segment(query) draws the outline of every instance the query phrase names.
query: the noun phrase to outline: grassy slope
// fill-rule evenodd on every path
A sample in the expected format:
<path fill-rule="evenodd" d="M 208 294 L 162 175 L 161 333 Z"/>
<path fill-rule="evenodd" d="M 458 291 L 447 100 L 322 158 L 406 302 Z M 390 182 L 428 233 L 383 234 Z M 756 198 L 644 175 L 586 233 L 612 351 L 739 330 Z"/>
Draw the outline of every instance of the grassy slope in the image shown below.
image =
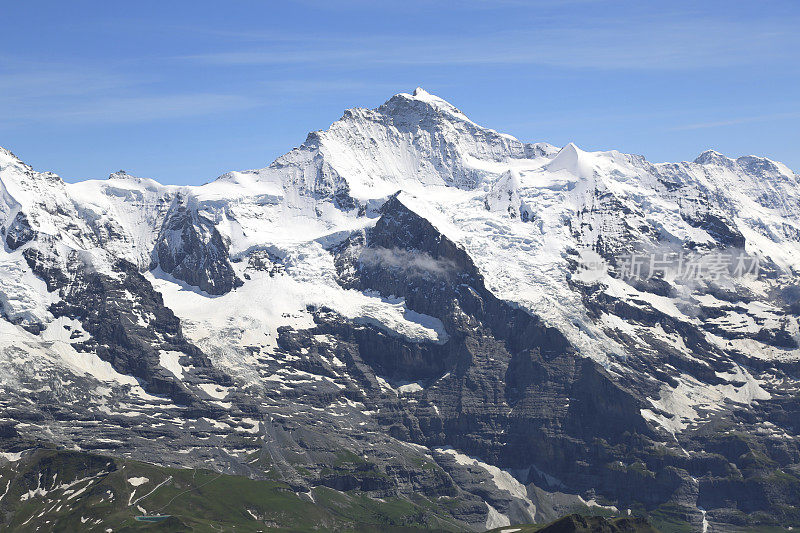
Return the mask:
<path fill-rule="evenodd" d="M 243 532 L 270 531 L 402 531 L 423 529 L 464 530 L 437 512 L 437 504 L 422 497 L 412 501 L 394 498 L 377 501 L 357 494 L 343 493 L 322 486 L 313 490 L 314 503 L 308 496 L 298 495 L 282 482 L 273 480 L 253 480 L 246 477 L 223 475 L 208 471 L 167 468 L 126 460 L 79 453 L 47 450 L 38 452 L 35 457 L 0 467 L 0 495 L 8 487 L 8 492 L 0 500 L 3 518 L 0 522 L 0 531 L 104 531 L 109 528 L 115 531 L 239 531 Z M 172 514 L 172 519 L 156 524 L 135 521 L 134 516 L 145 514 Z M 148 478 L 147 482 L 136 487 L 129 482 L 130 478 Z M 46 491 L 30 495 L 38 486 Z"/>
<path fill-rule="evenodd" d="M 369 498 L 355 491 L 345 493 L 321 486 L 314 488 L 310 496 L 296 493 L 285 483 L 269 478 L 269 465 L 263 463 L 268 479 L 255 480 L 240 476 L 222 475 L 212 471 L 169 468 L 128 460 L 68 451 L 40 450 L 34 455 L 0 467 L 0 531 L 18 532 L 43 531 L 170 531 L 179 532 L 232 531 L 241 532 L 276 531 L 362 531 L 366 532 L 437 531 L 465 531 L 463 525 L 456 524 L 442 509 L 459 506 L 458 499 L 444 497 L 434 501 L 421 497 L 410 499 L 386 498 L 382 501 Z M 649 512 L 635 511 L 636 515 L 646 516 L 657 529 L 665 533 L 694 531 L 680 509 L 663 506 Z M 172 518 L 157 524 L 136 521 L 133 517 L 144 514 L 170 514 Z M 545 528 L 546 524 L 509 525 L 492 531 L 519 528 L 519 533 L 533 533 Z M 589 507 L 576 511 L 584 515 L 608 514 Z M 133 478 L 147 478 L 147 482 L 136 487 L 128 481 Z"/>

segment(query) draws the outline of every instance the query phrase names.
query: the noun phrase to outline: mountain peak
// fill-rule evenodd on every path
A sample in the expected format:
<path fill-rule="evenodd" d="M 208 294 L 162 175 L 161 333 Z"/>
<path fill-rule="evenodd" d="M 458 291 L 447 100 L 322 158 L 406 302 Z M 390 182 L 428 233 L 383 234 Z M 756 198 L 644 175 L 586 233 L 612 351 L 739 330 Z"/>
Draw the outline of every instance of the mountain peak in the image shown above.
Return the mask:
<path fill-rule="evenodd" d="M 446 100 L 425 90 L 418 86 L 411 94 L 407 93 L 400 93 L 395 95 L 377 109 L 378 112 L 395 117 L 410 114 L 415 115 L 426 114 L 432 111 L 445 114 L 458 119 L 458 120 L 471 122 L 468 118 L 462 111 Z"/>
<path fill-rule="evenodd" d="M 130 174 L 124 170 L 119 170 L 110 174 L 107 179 L 111 181 L 115 181 L 138 182 L 136 183 L 154 181 L 148 178 L 143 178 Z"/>
<path fill-rule="evenodd" d="M 593 175 L 593 167 L 590 154 L 580 149 L 572 141 L 561 149 L 547 166 L 548 171 L 566 171 L 576 176 L 584 177 Z"/>
<path fill-rule="evenodd" d="M 18 164 L 23 163 L 16 155 L 6 148 L 0 147 L 0 164 L 6 165 L 11 164 Z"/>
<path fill-rule="evenodd" d="M 694 163 L 701 164 L 715 164 L 728 165 L 732 160 L 723 154 L 713 149 L 709 149 L 701 153 L 694 161 Z"/>

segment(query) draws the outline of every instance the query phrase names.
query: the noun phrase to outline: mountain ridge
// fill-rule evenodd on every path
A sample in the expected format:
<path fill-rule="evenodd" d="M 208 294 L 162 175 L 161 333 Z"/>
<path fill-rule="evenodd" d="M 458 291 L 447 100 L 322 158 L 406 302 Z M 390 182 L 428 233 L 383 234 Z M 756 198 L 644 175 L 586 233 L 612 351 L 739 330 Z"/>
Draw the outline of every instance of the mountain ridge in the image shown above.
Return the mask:
<path fill-rule="evenodd" d="M 516 137 L 480 126 L 473 122 L 457 108 L 447 101 L 426 91 L 419 86 L 411 93 L 398 93 L 381 105 L 374 109 L 356 107 L 347 109 L 339 121 L 353 115 L 359 114 L 363 112 L 378 112 L 392 108 L 392 102 L 407 101 L 423 104 L 433 111 L 444 110 L 450 115 L 460 121 L 468 122 L 484 130 L 494 132 L 500 135 L 516 141 Z M 737 160 L 750 158 L 765 161 L 781 167 L 795 175 L 790 169 L 778 161 L 766 157 L 753 154 L 744 155 L 734 158 L 726 155 L 714 149 L 709 148 L 700 153 L 692 162 L 700 164 L 704 161 L 718 160 L 720 156 L 724 160 Z M 201 187 L 227 177 L 233 172 L 254 172 L 268 168 L 271 164 L 266 167 L 236 171 L 229 171 L 201 185 L 174 185 L 166 183 L 161 183 L 152 178 L 139 177 L 128 174 L 123 170 L 111 173 L 109 177 L 120 174 L 139 179 L 151 179 L 160 185 L 166 187 Z M 26 164 L 10 150 L 0 146 L 0 153 L 12 158 L 23 164 Z M 309 133 L 309 137 L 314 138 L 329 130 L 317 130 Z M 550 147 L 558 152 L 559 148 L 547 143 L 540 142 L 527 144 L 538 144 Z M 95 180 L 99 178 L 87 178 L 82 180 L 67 182 L 76 183 Z M 276 161 L 289 153 L 302 147 L 302 145 L 278 157 Z M 571 146 L 578 148 L 573 141 L 561 148 L 561 149 Z M 691 161 L 685 160 L 673 164 L 687 163 Z M 655 164 L 670 164 L 668 161 Z"/>
<path fill-rule="evenodd" d="M 678 507 L 689 525 L 800 525 L 789 510 L 800 493 L 799 425 L 800 305 L 800 181 L 785 165 L 752 156 L 731 159 L 707 150 L 693 162 L 651 164 L 642 156 L 524 142 L 475 124 L 452 105 L 420 89 L 396 95 L 374 110 L 357 108 L 262 169 L 229 172 L 201 186 L 172 186 L 118 172 L 106 179 L 67 183 L 51 173 L 37 173 L 6 150 L 0 151 L 0 216 L 4 245 L 0 261 L 0 385 L 7 394 L 3 424 L 15 428 L 0 444 L 13 454 L 44 444 L 187 468 L 201 467 L 259 479 L 268 471 L 247 461 L 256 451 L 268 459 L 270 473 L 305 495 L 322 486 L 368 498 L 425 496 L 425 504 L 470 529 L 549 520 L 586 503 L 653 514 Z M 636 256 L 660 271 L 634 277 L 629 264 Z M 699 261 L 690 276 L 667 261 Z"/>

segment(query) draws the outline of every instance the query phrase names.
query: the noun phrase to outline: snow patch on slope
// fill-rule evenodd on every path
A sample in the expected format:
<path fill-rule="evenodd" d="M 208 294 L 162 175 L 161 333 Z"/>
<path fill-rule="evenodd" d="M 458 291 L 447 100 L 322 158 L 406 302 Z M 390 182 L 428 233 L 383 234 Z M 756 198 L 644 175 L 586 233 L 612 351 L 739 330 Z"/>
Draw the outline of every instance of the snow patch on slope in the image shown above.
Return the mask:
<path fill-rule="evenodd" d="M 530 515 L 530 519 L 533 520 L 536 514 L 536 507 L 528 497 L 527 488 L 508 472 L 497 467 L 481 461 L 475 458 L 459 452 L 449 447 L 433 448 L 437 452 L 451 455 L 459 465 L 471 465 L 479 467 L 487 471 L 492 477 L 494 484 L 498 489 L 506 491 L 523 504 L 526 512 Z"/>
<path fill-rule="evenodd" d="M 699 381 L 691 376 L 684 374 L 678 377 L 678 386 L 673 388 L 667 384 L 663 385 L 658 399 L 649 400 L 656 410 L 642 409 L 642 415 L 673 434 L 682 431 L 688 426 L 702 419 L 705 413 L 723 410 L 726 401 L 749 405 L 754 401 L 768 400 L 771 396 L 747 370 L 737 365 L 734 372 L 727 374 L 718 373 L 718 377 L 728 378 L 729 383 L 713 386 Z"/>

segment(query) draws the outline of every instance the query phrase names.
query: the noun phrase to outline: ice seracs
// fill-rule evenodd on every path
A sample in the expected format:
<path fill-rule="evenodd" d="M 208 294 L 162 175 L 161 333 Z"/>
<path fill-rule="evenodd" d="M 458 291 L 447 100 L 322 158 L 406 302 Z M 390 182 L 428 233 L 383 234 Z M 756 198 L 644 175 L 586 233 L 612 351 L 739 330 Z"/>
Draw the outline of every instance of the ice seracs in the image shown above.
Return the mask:
<path fill-rule="evenodd" d="M 515 170 L 510 169 L 494 181 L 490 186 L 489 191 L 486 197 L 486 209 L 494 212 L 498 211 L 508 213 L 511 218 L 520 217 L 521 202 L 519 190 L 520 184 L 519 175 Z"/>

